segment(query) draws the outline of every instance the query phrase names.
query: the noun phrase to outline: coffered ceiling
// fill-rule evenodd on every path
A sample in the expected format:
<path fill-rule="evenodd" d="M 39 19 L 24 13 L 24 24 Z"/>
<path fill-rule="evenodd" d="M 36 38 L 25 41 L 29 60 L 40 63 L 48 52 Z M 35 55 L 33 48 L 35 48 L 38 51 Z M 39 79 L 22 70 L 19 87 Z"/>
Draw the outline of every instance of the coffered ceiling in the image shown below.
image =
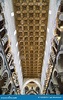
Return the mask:
<path fill-rule="evenodd" d="M 46 30 L 47 30 L 48 14 L 49 4 L 49 0 L 13 0 L 13 4 L 15 16 L 15 21 L 17 33 L 18 49 L 19 47 L 20 57 L 21 63 L 23 75 L 24 78 L 40 78 L 41 76 L 41 74 L 43 62 L 45 48 L 46 34 L 47 36 Z"/>

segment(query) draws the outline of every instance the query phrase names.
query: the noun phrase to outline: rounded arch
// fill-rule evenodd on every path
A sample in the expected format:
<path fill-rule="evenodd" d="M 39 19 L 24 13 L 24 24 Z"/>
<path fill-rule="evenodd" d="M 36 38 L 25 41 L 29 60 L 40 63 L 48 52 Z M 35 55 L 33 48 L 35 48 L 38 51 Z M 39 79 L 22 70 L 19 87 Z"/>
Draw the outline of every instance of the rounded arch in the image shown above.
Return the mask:
<path fill-rule="evenodd" d="M 58 72 L 58 73 L 62 72 L 63 68 L 63 51 L 60 51 L 57 56 L 56 63 L 56 68 Z"/>
<path fill-rule="evenodd" d="M 24 94 L 24 89 L 28 83 L 33 82 L 37 84 L 40 89 L 40 94 L 41 92 L 41 87 L 40 83 L 36 80 L 34 79 L 30 79 L 26 81 L 23 86 L 21 92 L 21 94 Z"/>
<path fill-rule="evenodd" d="M 59 52 L 56 59 L 56 64 L 58 64 L 58 61 L 59 55 L 63 54 L 63 51 L 59 51 Z"/>

